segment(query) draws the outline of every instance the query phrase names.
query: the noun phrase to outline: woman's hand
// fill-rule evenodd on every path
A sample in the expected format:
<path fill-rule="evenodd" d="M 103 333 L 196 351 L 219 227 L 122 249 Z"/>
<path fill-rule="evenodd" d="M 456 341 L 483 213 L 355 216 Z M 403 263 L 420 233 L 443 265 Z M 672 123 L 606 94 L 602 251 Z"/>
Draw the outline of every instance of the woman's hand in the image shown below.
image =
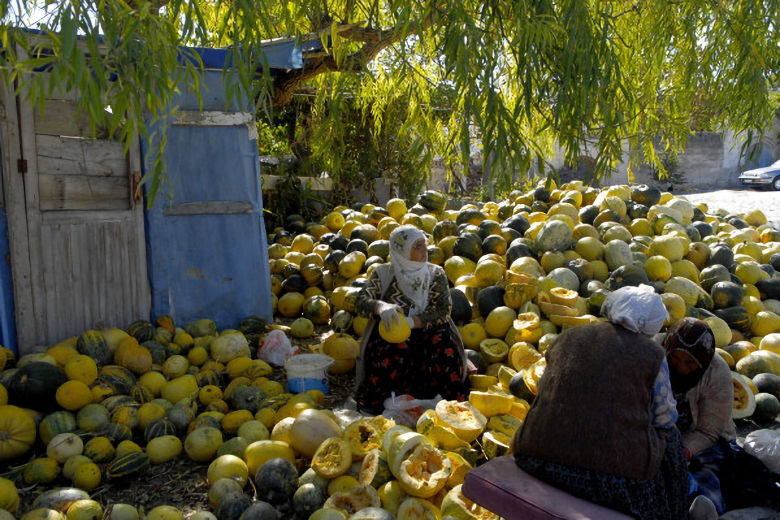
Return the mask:
<path fill-rule="evenodd" d="M 406 317 L 406 320 L 408 324 L 411 329 L 420 328 L 422 327 L 422 323 L 421 319 L 417 316 L 409 316 L 411 317 Z"/>
<path fill-rule="evenodd" d="M 394 304 L 381 301 L 376 302 L 375 312 L 379 317 L 385 328 L 391 328 L 394 323 L 399 323 L 400 319 L 398 315 L 400 311 L 400 307 Z"/>

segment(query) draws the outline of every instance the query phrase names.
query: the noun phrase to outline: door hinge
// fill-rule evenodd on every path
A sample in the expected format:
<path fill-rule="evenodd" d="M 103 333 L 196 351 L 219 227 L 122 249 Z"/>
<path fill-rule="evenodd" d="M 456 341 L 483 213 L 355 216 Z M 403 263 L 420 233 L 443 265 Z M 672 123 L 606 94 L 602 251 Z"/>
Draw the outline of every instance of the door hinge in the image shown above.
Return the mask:
<path fill-rule="evenodd" d="M 18 159 L 17 162 L 17 166 L 18 172 L 23 174 L 27 173 L 28 169 L 27 160 L 23 159 Z"/>

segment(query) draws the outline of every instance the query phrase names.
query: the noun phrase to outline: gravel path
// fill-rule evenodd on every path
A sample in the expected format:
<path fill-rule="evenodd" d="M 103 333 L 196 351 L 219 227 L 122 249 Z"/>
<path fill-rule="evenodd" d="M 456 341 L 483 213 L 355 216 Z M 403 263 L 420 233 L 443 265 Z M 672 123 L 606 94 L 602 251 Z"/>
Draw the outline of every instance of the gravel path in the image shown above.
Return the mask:
<path fill-rule="evenodd" d="M 695 191 L 687 192 L 682 190 L 676 195 L 682 195 L 690 201 L 696 203 L 705 202 L 711 210 L 720 208 L 732 213 L 745 213 L 753 209 L 758 208 L 762 210 L 771 224 L 780 231 L 780 191 L 761 191 L 749 189 L 737 188 L 711 191 Z"/>

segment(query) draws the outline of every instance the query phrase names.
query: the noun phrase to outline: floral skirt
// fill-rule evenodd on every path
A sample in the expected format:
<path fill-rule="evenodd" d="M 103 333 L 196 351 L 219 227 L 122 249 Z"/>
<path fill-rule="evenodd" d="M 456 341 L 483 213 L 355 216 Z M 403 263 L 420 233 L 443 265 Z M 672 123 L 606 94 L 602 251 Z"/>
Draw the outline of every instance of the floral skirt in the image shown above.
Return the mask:
<path fill-rule="evenodd" d="M 583 468 L 545 461 L 533 457 L 520 455 L 516 456 L 516 461 L 519 467 L 528 473 L 571 494 L 592 502 L 629 515 L 640 520 L 679 520 L 688 518 L 689 496 L 689 480 L 680 433 L 675 427 L 670 432 L 659 472 L 649 480 L 640 480 L 603 473 Z"/>
<path fill-rule="evenodd" d="M 446 323 L 426 330 L 414 328 L 410 337 L 405 343 L 388 343 L 379 336 L 376 326 L 366 345 L 364 353 L 364 377 L 362 383 L 355 391 L 355 400 L 359 409 L 378 414 L 382 412 L 384 400 L 389 397 L 393 392 L 397 395 L 408 394 L 418 399 L 430 399 L 439 394 L 446 399 L 465 400 L 465 389 L 463 382 L 465 369 L 451 327 Z"/>

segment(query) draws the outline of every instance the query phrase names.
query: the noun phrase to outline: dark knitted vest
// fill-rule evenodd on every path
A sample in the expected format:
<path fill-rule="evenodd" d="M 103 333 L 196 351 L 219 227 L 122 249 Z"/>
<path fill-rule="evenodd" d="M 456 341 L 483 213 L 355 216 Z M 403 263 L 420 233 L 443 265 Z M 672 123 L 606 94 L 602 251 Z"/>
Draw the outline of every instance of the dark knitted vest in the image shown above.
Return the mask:
<path fill-rule="evenodd" d="M 538 385 L 538 394 L 522 426 L 516 433 L 512 442 L 514 453 L 616 475 L 645 480 L 657 474 L 666 444 L 652 424 L 652 387 L 664 356 L 664 350 L 651 339 L 607 322 L 566 329 L 546 352 L 547 368 Z"/>

